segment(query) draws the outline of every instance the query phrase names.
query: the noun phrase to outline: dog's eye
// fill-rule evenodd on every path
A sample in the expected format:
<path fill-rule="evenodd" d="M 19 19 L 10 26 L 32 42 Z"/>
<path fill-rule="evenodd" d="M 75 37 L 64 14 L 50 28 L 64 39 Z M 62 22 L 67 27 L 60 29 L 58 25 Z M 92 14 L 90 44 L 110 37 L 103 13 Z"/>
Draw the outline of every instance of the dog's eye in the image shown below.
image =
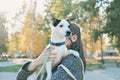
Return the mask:
<path fill-rule="evenodd" d="M 63 25 L 60 25 L 60 27 L 63 27 Z"/>

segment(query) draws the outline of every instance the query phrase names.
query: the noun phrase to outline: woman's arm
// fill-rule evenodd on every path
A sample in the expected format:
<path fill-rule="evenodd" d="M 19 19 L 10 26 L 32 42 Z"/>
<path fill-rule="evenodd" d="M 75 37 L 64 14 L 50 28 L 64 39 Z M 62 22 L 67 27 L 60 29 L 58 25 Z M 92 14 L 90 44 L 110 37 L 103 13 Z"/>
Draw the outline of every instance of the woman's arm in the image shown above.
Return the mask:
<path fill-rule="evenodd" d="M 20 70 L 19 70 L 17 75 L 16 80 L 27 80 L 27 77 L 33 73 L 33 71 L 28 71 L 27 69 L 30 63 L 31 65 L 31 62 L 30 62 L 28 62 L 24 64 Z"/>
<path fill-rule="evenodd" d="M 37 57 L 34 61 L 25 63 L 22 67 L 18 72 L 17 76 L 17 80 L 27 80 L 28 76 L 30 76 L 34 71 L 35 70 L 41 67 L 45 58 L 46 58 L 48 51 L 48 50 L 52 50 L 55 48 L 51 47 L 49 49 L 45 49 L 38 58 Z M 49 58 L 48 61 L 52 61 L 56 56 L 56 54 L 52 53 Z"/>

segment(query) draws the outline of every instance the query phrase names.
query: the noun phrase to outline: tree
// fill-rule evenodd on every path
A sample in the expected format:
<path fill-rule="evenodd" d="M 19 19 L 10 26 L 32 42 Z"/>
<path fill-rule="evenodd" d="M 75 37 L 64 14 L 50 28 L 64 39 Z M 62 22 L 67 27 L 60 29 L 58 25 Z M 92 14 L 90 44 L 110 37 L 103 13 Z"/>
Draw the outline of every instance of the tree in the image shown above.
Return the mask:
<path fill-rule="evenodd" d="M 70 14 L 72 7 L 72 0 L 51 0 L 51 2 L 47 1 L 48 2 L 46 11 L 47 13 L 47 17 L 48 17 L 52 18 L 50 17 L 62 18 L 60 19 L 64 18 L 68 18 L 66 17 Z"/>
<path fill-rule="evenodd" d="M 8 35 L 7 30 L 5 26 L 6 21 L 7 21 L 5 16 L 4 13 L 0 13 L 0 53 L 5 52 L 7 52 L 7 45 Z"/>
<path fill-rule="evenodd" d="M 37 4 L 36 0 L 33 4 L 32 1 L 32 0 L 30 1 L 30 5 L 28 6 L 31 6 L 27 9 L 25 18 L 24 23 L 24 25 L 20 33 L 20 41 L 21 39 L 19 49 L 23 52 L 27 53 L 32 58 L 34 54 L 34 57 L 40 54 L 43 49 L 47 43 L 47 41 L 46 41 L 48 37 L 47 38 L 48 33 L 47 35 L 48 32 L 45 30 L 47 30 L 44 24 L 43 19 L 43 18 L 40 14 L 36 15 L 35 11 L 36 7 L 36 2 Z"/>
<path fill-rule="evenodd" d="M 94 44 L 95 44 L 95 42 L 93 40 L 91 36 L 92 32 L 92 30 L 98 28 L 98 14 L 99 8 L 97 7 L 96 6 L 97 1 L 95 0 L 88 0 L 84 1 L 78 0 L 72 1 L 74 0 L 59 0 L 61 1 L 52 0 L 47 7 L 48 14 L 47 17 L 56 17 L 61 19 L 64 18 L 72 18 L 76 19 L 73 21 L 76 22 L 81 28 L 82 26 L 82 32 L 81 32 L 83 36 L 83 42 L 85 46 L 85 51 L 89 51 L 93 53 L 95 53 L 98 49 L 99 51 L 100 45 L 99 48 L 95 48 L 97 49 L 93 48 L 95 49 L 94 51 L 92 46 L 89 45 Z M 97 44 L 99 45 L 101 44 L 96 43 Z M 89 40 L 88 38 L 89 36 Z M 97 45 L 96 46 L 98 47 Z"/>
<path fill-rule="evenodd" d="M 9 41 L 8 46 L 8 51 L 12 53 L 13 54 L 20 53 L 19 50 L 20 50 L 19 47 L 19 41 L 20 43 L 19 34 L 21 33 L 18 32 L 13 33 L 11 34 L 11 38 L 9 38 L 8 43 Z"/>
<path fill-rule="evenodd" d="M 80 3 L 81 7 L 80 12 L 81 12 L 80 16 L 81 14 L 81 19 L 78 20 L 82 23 L 79 23 L 83 26 L 83 30 L 85 34 L 90 36 L 89 40 L 87 36 L 87 39 L 86 36 L 83 36 L 85 47 L 85 51 L 88 46 L 88 48 L 89 52 L 94 53 L 98 52 L 98 51 L 102 53 L 103 50 L 102 50 L 104 46 L 104 50 L 105 48 L 105 41 L 102 36 L 102 34 L 100 34 L 100 30 L 101 30 L 103 26 L 102 22 L 100 22 L 99 20 L 99 5 L 97 5 L 101 2 L 98 0 L 85 0 L 87 1 L 83 1 Z M 95 47 L 92 46 L 94 45 Z M 99 21 L 100 23 L 99 25 Z M 91 45 L 91 49 L 90 47 Z M 101 46 L 98 46 L 99 45 Z"/>
<path fill-rule="evenodd" d="M 118 49 L 120 53 L 120 0 L 113 0 L 107 8 L 106 11 L 106 21 L 107 19 L 105 27 L 103 28 L 103 32 L 108 34 L 108 35 L 111 39 L 111 43 L 112 43 L 114 47 L 118 48 Z"/>
<path fill-rule="evenodd" d="M 26 8 L 27 6 L 25 0 L 23 0 L 23 3 L 20 9 L 17 10 L 15 15 L 13 16 L 11 20 L 8 21 L 8 23 L 10 26 L 10 27 L 14 29 L 14 28 L 23 27 L 18 25 L 23 25 L 23 19 L 25 15 Z M 13 54 L 20 53 L 20 51 L 19 44 L 21 40 L 20 39 L 20 31 L 14 31 L 16 32 L 12 32 L 10 35 L 8 42 L 8 51 Z"/>

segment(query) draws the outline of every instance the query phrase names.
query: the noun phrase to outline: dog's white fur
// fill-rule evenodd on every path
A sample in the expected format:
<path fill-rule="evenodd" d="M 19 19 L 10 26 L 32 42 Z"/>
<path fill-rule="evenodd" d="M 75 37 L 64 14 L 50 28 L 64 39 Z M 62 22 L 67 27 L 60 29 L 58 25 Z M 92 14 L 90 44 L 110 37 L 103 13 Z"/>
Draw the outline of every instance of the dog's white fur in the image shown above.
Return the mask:
<path fill-rule="evenodd" d="M 70 30 L 68 26 L 71 24 L 67 23 L 69 22 L 65 20 L 61 20 L 59 24 L 56 26 L 51 26 L 51 32 L 52 30 L 51 37 L 51 42 L 57 43 L 61 42 L 65 42 L 66 40 L 66 35 L 67 31 L 71 31 Z M 57 54 L 55 60 L 52 62 L 47 62 L 46 64 L 47 76 L 46 80 L 50 80 L 52 75 L 52 67 L 54 67 L 58 64 L 59 64 L 59 63 L 64 56 L 66 55 L 67 47 L 66 48 L 65 44 L 61 46 L 53 46 L 55 47 L 55 51 L 54 49 L 51 53 L 56 53 Z M 53 66 L 52 65 L 53 62 Z"/>
<path fill-rule="evenodd" d="M 70 53 L 74 54 L 74 55 L 79 57 L 79 54 L 75 51 L 71 50 L 67 50 L 67 47 L 64 45 L 66 44 L 59 46 L 54 46 L 55 47 L 54 51 L 53 49 L 51 53 L 56 53 L 57 54 L 55 59 L 53 59 L 55 60 L 51 62 L 47 62 L 46 65 L 47 76 L 46 80 L 50 80 L 52 75 L 52 69 L 58 65 L 62 59 L 62 58 L 66 56 Z M 51 32 L 52 30 L 51 35 L 51 40 L 50 38 L 51 42 L 57 43 L 61 42 L 65 42 L 66 40 L 66 32 L 71 30 L 69 28 L 68 26 L 71 24 L 67 23 L 69 22 L 65 20 L 61 20 L 58 24 L 59 25 L 55 26 L 51 25 Z M 38 71 L 35 71 L 32 75 L 31 74 L 27 80 L 33 80 L 35 79 L 32 79 L 36 77 L 32 77 L 36 75 Z M 49 44 L 47 47 L 53 46 L 51 45 Z M 61 26 L 62 24 L 62 28 Z"/>

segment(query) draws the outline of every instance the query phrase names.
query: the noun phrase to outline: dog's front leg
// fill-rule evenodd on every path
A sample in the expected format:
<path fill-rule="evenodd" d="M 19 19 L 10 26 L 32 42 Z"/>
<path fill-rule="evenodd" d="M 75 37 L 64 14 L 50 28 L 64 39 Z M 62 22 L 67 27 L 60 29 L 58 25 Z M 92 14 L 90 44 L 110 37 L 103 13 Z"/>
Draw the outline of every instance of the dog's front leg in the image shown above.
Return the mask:
<path fill-rule="evenodd" d="M 46 80 L 50 80 L 52 75 L 52 62 L 47 62 L 46 65 L 47 76 Z"/>

